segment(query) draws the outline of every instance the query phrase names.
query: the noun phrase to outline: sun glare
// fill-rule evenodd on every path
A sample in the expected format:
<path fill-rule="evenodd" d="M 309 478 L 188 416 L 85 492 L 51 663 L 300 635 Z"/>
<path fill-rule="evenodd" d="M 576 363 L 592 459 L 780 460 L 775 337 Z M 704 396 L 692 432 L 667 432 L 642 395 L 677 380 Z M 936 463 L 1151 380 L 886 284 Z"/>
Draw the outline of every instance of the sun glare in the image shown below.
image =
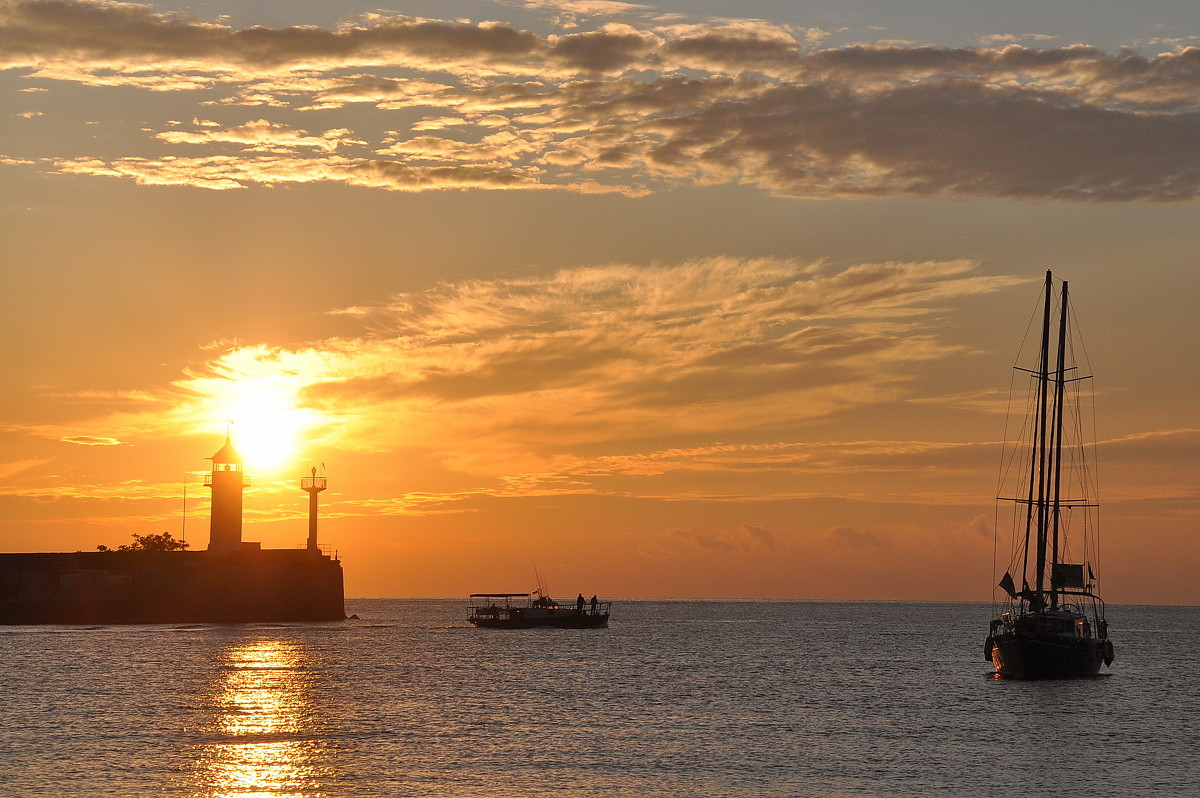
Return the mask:
<path fill-rule="evenodd" d="M 295 406 L 294 391 L 266 386 L 256 386 L 238 393 L 228 407 L 227 414 L 233 425 L 231 431 L 234 445 L 245 459 L 247 469 L 272 470 L 291 462 L 296 458 L 302 432 L 308 427 L 310 411 Z"/>

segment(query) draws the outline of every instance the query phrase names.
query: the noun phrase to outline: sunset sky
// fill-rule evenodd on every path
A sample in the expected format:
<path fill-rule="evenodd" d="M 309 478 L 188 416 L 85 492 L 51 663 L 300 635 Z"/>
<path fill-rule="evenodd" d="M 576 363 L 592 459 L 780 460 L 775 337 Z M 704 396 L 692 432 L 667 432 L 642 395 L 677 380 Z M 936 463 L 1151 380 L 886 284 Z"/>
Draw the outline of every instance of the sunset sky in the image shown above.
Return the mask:
<path fill-rule="evenodd" d="M 451 596 L 533 588 L 535 568 L 558 596 L 986 600 L 992 597 L 995 503 L 1011 371 L 1048 268 L 1069 282 L 1095 377 L 1104 596 L 1111 603 L 1200 603 L 1200 21 L 1193 2 L 710 1 L 516 0 L 373 3 L 287 0 L 121 3 L 80 0 L 0 0 L 0 219 L 5 345 L 0 421 L 0 551 L 88 550 L 164 530 L 206 547 L 209 511 L 203 477 L 229 426 L 248 459 L 245 539 L 285 548 L 305 542 L 307 502 L 298 480 L 314 466 L 328 476 L 320 535 L 344 560 L 347 596 Z"/>

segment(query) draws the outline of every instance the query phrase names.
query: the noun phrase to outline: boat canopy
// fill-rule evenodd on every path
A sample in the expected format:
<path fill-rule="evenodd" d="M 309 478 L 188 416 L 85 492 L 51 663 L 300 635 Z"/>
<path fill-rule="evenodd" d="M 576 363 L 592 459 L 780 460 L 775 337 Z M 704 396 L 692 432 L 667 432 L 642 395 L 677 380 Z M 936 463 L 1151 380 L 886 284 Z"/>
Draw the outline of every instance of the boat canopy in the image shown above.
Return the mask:
<path fill-rule="evenodd" d="M 1085 588 L 1087 586 L 1084 579 L 1084 564 L 1054 563 L 1052 569 L 1052 585 L 1063 587 Z"/>

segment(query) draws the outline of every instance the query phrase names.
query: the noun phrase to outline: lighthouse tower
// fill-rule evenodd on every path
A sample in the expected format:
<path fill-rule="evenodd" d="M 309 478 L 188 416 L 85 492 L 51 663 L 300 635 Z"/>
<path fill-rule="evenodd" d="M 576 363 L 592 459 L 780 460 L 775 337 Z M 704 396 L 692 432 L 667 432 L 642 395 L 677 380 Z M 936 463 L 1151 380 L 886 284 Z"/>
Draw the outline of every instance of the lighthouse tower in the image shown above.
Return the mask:
<path fill-rule="evenodd" d="M 242 519 L 243 491 L 246 485 L 242 468 L 242 458 L 227 435 L 224 446 L 210 458 L 213 464 L 211 473 L 204 484 L 211 489 L 210 539 L 207 551 L 221 553 L 242 549 Z"/>

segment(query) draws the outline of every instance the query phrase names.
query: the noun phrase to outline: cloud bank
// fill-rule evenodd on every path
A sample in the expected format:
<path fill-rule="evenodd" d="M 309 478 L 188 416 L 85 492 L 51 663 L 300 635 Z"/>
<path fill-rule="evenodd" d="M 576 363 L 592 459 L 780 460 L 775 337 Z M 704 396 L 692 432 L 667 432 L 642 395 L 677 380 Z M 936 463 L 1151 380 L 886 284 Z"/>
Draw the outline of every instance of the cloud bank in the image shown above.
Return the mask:
<path fill-rule="evenodd" d="M 870 44 L 823 49 L 824 32 L 737 19 L 686 25 L 638 17 L 636 6 L 620 3 L 537 3 L 560 10 L 558 33 L 539 34 L 505 22 L 435 20 L 379 11 L 347 20 L 335 27 L 239 28 L 162 12 L 146 5 L 78 0 L 11 0 L 0 5 L 0 68 L 43 91 L 25 97 L 29 107 L 59 91 L 95 92 L 94 102 L 119 86 L 153 97 L 185 91 L 213 113 L 180 126 L 165 119 L 125 155 L 4 152 L 0 163 L 33 161 L 46 170 L 215 189 L 322 182 L 399 191 L 466 189 L 616 191 L 636 196 L 680 185 L 743 183 L 785 197 L 967 196 L 1070 201 L 1181 201 L 1195 198 L 1200 180 L 1200 48 L 1182 47 L 1150 57 L 1126 53 L 1111 55 L 1085 45 L 1035 49 L 1011 43 L 971 49 Z M 388 131 L 372 132 L 360 119 L 373 109 Z M 25 108 L 23 124 L 39 124 L 38 107 Z"/>

